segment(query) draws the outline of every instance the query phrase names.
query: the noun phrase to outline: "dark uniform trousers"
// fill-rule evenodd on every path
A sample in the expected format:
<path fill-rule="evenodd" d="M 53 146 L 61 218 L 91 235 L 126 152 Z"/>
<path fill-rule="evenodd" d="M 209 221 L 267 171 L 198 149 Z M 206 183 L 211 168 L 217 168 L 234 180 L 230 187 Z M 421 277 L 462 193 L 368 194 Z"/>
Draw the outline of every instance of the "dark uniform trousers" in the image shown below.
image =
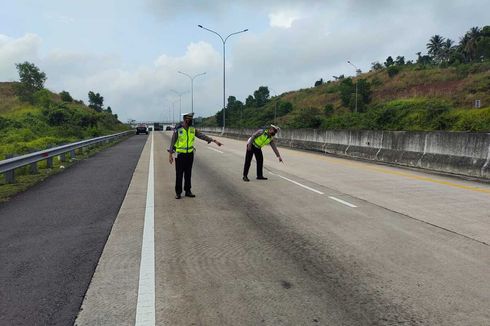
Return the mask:
<path fill-rule="evenodd" d="M 253 145 L 251 150 L 247 150 L 246 154 L 244 167 L 243 176 L 248 176 L 248 174 L 252 159 L 253 155 L 255 155 L 257 166 L 257 177 L 259 178 L 263 177 L 263 157 L 262 150 Z"/>
<path fill-rule="evenodd" d="M 191 179 L 194 154 L 193 152 L 190 153 L 178 153 L 175 160 L 176 174 L 176 181 L 175 188 L 176 194 L 182 194 L 182 180 L 184 177 L 184 192 L 191 192 Z"/>

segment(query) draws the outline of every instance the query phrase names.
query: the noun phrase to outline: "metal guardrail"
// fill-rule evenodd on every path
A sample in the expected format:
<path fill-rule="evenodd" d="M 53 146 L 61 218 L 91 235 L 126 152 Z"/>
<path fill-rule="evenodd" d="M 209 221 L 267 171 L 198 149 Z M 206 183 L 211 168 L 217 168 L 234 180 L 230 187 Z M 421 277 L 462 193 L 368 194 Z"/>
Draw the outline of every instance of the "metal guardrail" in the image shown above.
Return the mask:
<path fill-rule="evenodd" d="M 90 139 L 64 145 L 16 157 L 6 159 L 0 161 L 0 173 L 5 173 L 6 183 L 15 183 L 15 169 L 30 165 L 31 165 L 31 173 L 37 173 L 37 162 L 44 160 L 47 160 L 48 167 L 51 168 L 53 163 L 52 161 L 54 156 L 59 156 L 62 162 L 66 161 L 66 153 L 70 153 L 71 158 L 75 158 L 75 150 L 81 148 L 104 142 L 108 142 L 111 140 L 119 138 L 129 134 L 134 134 L 134 130 L 130 130 L 124 132 Z"/>

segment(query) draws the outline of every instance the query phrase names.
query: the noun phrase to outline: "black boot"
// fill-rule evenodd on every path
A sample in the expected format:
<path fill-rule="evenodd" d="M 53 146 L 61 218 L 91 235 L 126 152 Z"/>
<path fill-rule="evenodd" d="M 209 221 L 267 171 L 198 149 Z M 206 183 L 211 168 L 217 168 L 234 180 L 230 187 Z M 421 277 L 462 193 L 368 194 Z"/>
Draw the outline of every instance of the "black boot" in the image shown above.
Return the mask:
<path fill-rule="evenodd" d="M 248 182 L 250 181 L 248 177 L 247 176 L 243 176 L 243 181 Z"/>
<path fill-rule="evenodd" d="M 192 198 L 197 197 L 190 191 L 186 192 L 185 191 L 185 196 L 188 197 Z"/>

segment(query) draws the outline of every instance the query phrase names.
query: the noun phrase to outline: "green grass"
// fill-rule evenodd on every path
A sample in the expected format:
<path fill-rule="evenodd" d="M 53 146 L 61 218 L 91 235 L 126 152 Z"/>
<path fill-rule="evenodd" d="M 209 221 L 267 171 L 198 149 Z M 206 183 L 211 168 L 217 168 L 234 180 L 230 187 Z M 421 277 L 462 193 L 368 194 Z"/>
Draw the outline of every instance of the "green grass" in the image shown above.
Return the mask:
<path fill-rule="evenodd" d="M 240 121 L 240 113 L 227 110 L 227 127 L 247 127 L 254 128 L 267 125 L 273 121 L 275 101 L 282 103 L 288 102 L 292 104 L 292 111 L 283 115 L 278 115 L 277 122 L 280 126 L 287 128 L 311 128 L 334 129 L 418 130 L 449 130 L 489 132 L 490 128 L 488 121 L 490 113 L 485 109 L 473 109 L 474 100 L 481 100 L 483 107 L 490 107 L 490 60 L 481 63 L 463 64 L 448 67 L 424 66 L 415 64 L 401 66 L 399 73 L 390 78 L 386 69 L 368 72 L 353 78 L 354 85 L 359 79 L 364 79 L 370 84 L 371 94 L 371 101 L 360 108 L 363 113 L 352 113 L 352 105 L 347 106 L 342 103 L 340 95 L 341 81 L 331 81 L 316 87 L 309 88 L 285 93 L 274 97 L 262 107 L 246 107 L 243 111 L 243 119 Z M 213 116 L 203 120 L 203 126 L 214 126 L 218 124 Z M 329 106 L 328 114 L 324 109 Z"/>

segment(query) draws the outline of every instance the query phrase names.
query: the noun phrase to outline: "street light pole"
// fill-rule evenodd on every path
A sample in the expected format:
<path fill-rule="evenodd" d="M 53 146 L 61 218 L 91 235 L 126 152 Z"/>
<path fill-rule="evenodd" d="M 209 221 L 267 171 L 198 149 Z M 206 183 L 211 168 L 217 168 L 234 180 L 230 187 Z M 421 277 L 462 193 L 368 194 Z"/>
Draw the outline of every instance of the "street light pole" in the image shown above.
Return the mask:
<path fill-rule="evenodd" d="M 225 101 L 226 98 L 225 93 L 226 78 L 225 71 L 225 45 L 227 40 L 230 36 L 234 35 L 248 31 L 248 29 L 246 29 L 236 32 L 230 34 L 225 38 L 223 38 L 220 34 L 215 31 L 202 26 L 203 25 L 199 25 L 197 26 L 215 34 L 221 39 L 223 46 L 223 129 L 222 133 L 224 133 L 225 129 L 225 110 L 226 106 Z"/>
<path fill-rule="evenodd" d="M 276 116 L 277 114 L 276 113 L 278 104 L 277 97 L 275 100 L 274 115 L 274 124 L 277 125 Z M 274 88 L 268 87 L 269 88 L 273 91 L 275 95 L 273 96 L 275 97 L 277 96 L 277 92 L 273 89 Z"/>
<path fill-rule="evenodd" d="M 357 101 L 358 95 L 358 81 L 356 81 L 355 90 L 355 113 L 357 113 L 358 109 L 357 103 L 359 102 Z M 356 76 L 360 73 L 360 69 L 352 63 L 349 61 L 347 61 L 348 63 L 356 69 Z"/>
<path fill-rule="evenodd" d="M 193 81 L 196 77 L 201 76 L 206 74 L 206 72 L 201 73 L 193 76 L 190 76 L 189 74 L 179 71 L 177 72 L 181 74 L 182 74 L 188 77 L 191 81 L 191 112 L 194 113 L 193 108 Z"/>
<path fill-rule="evenodd" d="M 172 89 L 170 90 L 175 93 L 179 96 L 179 117 L 180 117 L 182 113 L 181 110 L 181 101 L 182 95 L 185 93 L 181 93 L 176 91 Z"/>

